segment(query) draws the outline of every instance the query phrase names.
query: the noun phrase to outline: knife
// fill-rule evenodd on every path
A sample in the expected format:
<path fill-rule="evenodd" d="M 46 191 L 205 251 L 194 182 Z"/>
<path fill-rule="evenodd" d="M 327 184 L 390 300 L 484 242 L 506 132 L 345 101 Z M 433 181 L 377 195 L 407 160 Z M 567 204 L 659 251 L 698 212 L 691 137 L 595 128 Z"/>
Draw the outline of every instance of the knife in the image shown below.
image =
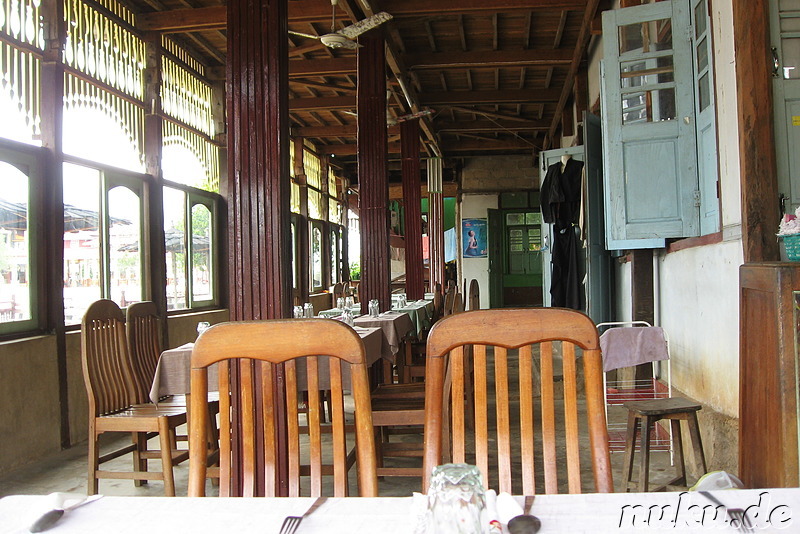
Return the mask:
<path fill-rule="evenodd" d="M 37 533 L 45 531 L 53 527 L 65 513 L 78 507 L 95 501 L 102 497 L 102 495 L 96 494 L 80 500 L 75 503 L 68 506 L 63 506 L 49 510 L 37 519 L 29 528 L 29 532 L 33 533 Z"/>

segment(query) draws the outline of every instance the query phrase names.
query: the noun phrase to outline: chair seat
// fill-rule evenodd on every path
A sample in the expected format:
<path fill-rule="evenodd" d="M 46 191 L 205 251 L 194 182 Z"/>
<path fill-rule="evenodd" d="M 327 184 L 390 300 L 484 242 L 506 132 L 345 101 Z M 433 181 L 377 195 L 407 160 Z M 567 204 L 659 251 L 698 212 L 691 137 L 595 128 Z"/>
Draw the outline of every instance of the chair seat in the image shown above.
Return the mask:
<path fill-rule="evenodd" d="M 169 421 L 169 426 L 173 428 L 186 423 L 186 406 L 156 406 L 147 404 L 145 405 L 136 405 L 116 413 L 99 416 L 96 420 L 96 428 L 98 432 L 111 431 L 154 432 L 159 431 L 159 419 L 166 417 Z"/>
<path fill-rule="evenodd" d="M 684 398 L 676 397 L 674 398 L 657 399 L 642 401 L 634 401 L 623 404 L 629 411 L 641 416 L 646 416 L 665 415 L 684 412 L 698 411 L 703 407 L 698 403 L 694 402 Z"/>

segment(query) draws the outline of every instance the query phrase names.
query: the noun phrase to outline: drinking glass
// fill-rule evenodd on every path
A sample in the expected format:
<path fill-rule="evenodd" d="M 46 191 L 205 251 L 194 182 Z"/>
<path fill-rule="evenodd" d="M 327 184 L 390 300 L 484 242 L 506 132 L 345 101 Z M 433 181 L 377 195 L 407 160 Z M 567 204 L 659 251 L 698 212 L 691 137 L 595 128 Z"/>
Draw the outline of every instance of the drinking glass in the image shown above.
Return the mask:
<path fill-rule="evenodd" d="M 313 318 L 314 316 L 314 308 L 312 303 L 308 302 L 306 303 L 305 303 L 303 308 L 304 314 L 303 316 L 306 318 Z"/>
<path fill-rule="evenodd" d="M 197 330 L 198 336 L 204 332 L 210 327 L 210 323 L 208 322 L 202 321 L 204 322 L 198 322 L 197 326 Z"/>
<path fill-rule="evenodd" d="M 486 505 L 484 489 L 482 485 L 480 472 L 476 466 L 464 464 L 447 464 L 434 467 L 427 496 L 428 500 L 428 507 L 426 517 L 427 534 L 483 534 L 482 513 Z"/>
<path fill-rule="evenodd" d="M 344 309 L 345 305 L 345 299 L 342 297 L 338 297 L 336 303 L 337 310 L 338 309 Z"/>
<path fill-rule="evenodd" d="M 351 296 L 349 296 L 345 298 L 344 308 L 350 310 L 354 307 L 354 298 Z"/>
<path fill-rule="evenodd" d="M 293 308 L 293 317 L 296 318 L 303 318 L 304 316 L 304 310 L 303 306 L 297 305 L 296 304 Z"/>

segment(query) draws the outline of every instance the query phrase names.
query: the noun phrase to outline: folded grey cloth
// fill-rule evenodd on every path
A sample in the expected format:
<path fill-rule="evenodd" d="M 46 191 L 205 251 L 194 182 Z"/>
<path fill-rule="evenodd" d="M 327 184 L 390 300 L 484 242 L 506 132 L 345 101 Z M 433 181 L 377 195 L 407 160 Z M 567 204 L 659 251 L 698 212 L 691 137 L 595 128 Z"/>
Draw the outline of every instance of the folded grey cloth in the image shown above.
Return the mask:
<path fill-rule="evenodd" d="M 661 327 L 619 327 L 609 329 L 600 336 L 600 345 L 602 353 L 604 371 L 606 372 L 616 369 L 657 361 L 670 359 L 664 332 Z"/>

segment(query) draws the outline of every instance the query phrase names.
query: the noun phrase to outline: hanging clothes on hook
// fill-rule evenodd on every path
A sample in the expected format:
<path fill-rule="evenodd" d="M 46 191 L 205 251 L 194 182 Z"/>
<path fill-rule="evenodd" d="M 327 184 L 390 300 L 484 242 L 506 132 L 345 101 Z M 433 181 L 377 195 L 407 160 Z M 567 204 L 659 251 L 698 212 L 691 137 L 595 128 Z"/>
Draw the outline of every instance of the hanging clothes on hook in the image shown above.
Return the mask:
<path fill-rule="evenodd" d="M 581 221 L 584 165 L 581 161 L 562 157 L 562 161 L 553 164 L 548 167 L 540 192 L 540 199 L 543 221 L 553 225 L 553 240 L 551 256 L 552 275 L 550 292 L 552 306 L 582 309 L 581 287 L 582 269 L 579 259 L 581 244 Z"/>

